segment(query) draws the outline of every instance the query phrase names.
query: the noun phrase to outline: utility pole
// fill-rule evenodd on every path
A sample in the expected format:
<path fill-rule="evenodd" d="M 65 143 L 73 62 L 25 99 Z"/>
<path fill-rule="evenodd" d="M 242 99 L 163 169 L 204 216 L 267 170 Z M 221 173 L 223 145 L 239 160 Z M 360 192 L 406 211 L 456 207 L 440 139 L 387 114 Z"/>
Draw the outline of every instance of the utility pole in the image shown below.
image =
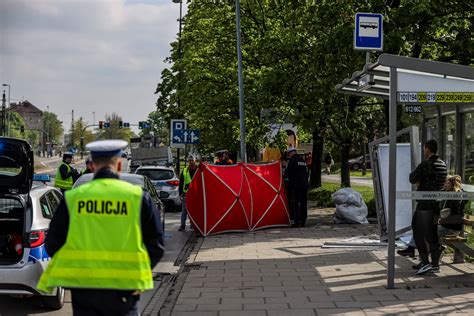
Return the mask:
<path fill-rule="evenodd" d="M 4 136 L 5 136 L 5 132 L 6 130 L 5 126 L 6 120 L 5 118 L 6 114 L 6 99 L 5 90 L 3 91 L 2 100 L 1 117 L 1 135 Z"/>
<path fill-rule="evenodd" d="M 73 147 L 74 145 L 74 110 L 72 110 L 72 115 L 71 130 L 71 143 Z"/>

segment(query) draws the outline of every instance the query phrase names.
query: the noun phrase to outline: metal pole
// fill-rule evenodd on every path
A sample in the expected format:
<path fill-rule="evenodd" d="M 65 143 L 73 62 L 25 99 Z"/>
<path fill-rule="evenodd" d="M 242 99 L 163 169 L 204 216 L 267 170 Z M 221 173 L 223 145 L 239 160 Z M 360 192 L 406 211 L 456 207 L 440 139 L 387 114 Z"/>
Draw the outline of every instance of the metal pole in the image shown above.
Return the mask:
<path fill-rule="evenodd" d="M 92 112 L 93 116 L 93 125 L 95 125 L 95 111 Z"/>
<path fill-rule="evenodd" d="M 247 162 L 246 152 L 245 135 L 245 119 L 244 96 L 244 91 L 242 71 L 242 62 L 241 43 L 240 28 L 241 30 L 240 23 L 240 0 L 236 0 L 236 23 L 237 45 L 238 69 L 239 98 L 240 127 L 240 140 L 241 162 Z"/>
<path fill-rule="evenodd" d="M 367 51 L 366 54 L 366 64 L 369 64 L 371 60 L 370 59 L 370 51 Z"/>
<path fill-rule="evenodd" d="M 1 130 L 2 136 L 6 136 L 5 132 L 6 132 L 6 112 L 5 108 L 6 108 L 5 102 L 6 104 L 5 90 L 3 90 L 2 99 L 1 116 Z"/>
<path fill-rule="evenodd" d="M 397 69 L 394 67 L 390 67 L 390 85 L 389 108 L 389 182 L 388 186 L 389 192 L 388 215 L 388 258 L 387 289 L 394 289 L 395 267 L 395 224 L 396 202 L 396 176 L 397 154 L 396 150 L 397 134 Z"/>
<path fill-rule="evenodd" d="M 180 0 L 180 8 L 179 27 L 178 48 L 178 54 L 179 62 L 181 63 L 182 57 L 181 39 L 182 27 L 182 0 Z M 178 96 L 178 109 L 182 108 L 181 107 L 181 95 L 180 97 L 181 89 L 181 70 L 180 70 L 182 65 L 180 65 L 179 69 L 178 70 L 178 92 L 177 90 Z M 176 171 L 179 177 L 180 171 L 180 148 L 177 148 L 177 154 Z"/>

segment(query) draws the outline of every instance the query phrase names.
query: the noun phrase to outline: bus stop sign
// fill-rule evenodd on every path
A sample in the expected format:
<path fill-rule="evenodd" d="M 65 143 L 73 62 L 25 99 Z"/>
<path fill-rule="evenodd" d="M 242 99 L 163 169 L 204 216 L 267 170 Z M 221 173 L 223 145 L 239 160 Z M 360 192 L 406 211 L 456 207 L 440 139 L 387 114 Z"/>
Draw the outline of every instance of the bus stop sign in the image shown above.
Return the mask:
<path fill-rule="evenodd" d="M 358 50 L 373 51 L 383 51 L 383 17 L 381 14 L 367 13 L 356 13 L 355 19 L 354 40 L 354 49 Z"/>

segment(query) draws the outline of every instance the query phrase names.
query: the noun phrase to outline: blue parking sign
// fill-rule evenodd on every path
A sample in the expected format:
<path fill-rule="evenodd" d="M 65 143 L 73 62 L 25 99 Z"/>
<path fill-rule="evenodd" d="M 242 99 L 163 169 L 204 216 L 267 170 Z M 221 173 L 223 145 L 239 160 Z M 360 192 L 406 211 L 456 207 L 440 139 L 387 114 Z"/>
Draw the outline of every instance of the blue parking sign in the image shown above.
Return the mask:
<path fill-rule="evenodd" d="M 187 121 L 184 119 L 172 119 L 171 122 L 170 131 L 171 129 L 170 137 L 171 137 L 170 141 L 170 145 L 171 147 L 184 148 L 184 142 L 182 139 L 183 136 L 182 133 L 183 130 L 186 130 L 187 125 Z"/>

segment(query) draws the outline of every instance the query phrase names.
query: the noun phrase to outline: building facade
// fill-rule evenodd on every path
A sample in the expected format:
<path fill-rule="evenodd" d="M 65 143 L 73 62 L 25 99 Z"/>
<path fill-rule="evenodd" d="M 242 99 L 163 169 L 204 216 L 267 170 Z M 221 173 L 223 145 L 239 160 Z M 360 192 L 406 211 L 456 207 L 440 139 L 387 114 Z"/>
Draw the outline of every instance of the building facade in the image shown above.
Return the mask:
<path fill-rule="evenodd" d="M 43 132 L 43 112 L 30 102 L 26 100 L 16 103 L 11 103 L 10 111 L 18 113 L 23 119 L 25 123 L 25 129 L 38 131 Z"/>

